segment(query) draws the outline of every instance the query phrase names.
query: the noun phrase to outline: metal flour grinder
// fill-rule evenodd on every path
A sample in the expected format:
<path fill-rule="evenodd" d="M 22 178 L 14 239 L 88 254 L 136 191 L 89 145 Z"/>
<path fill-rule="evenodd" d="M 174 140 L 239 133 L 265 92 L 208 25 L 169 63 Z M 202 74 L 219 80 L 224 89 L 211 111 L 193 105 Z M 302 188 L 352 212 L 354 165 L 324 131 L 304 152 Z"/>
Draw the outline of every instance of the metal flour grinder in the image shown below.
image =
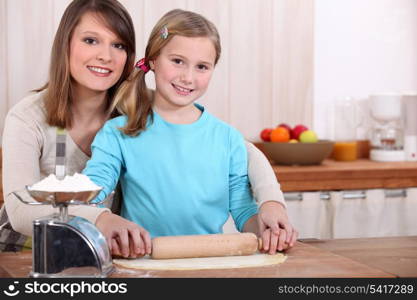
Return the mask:
<path fill-rule="evenodd" d="M 65 131 L 58 131 L 57 140 L 56 179 L 53 174 L 37 184 L 26 187 L 26 190 L 14 192 L 18 199 L 29 205 L 50 205 L 59 208 L 59 212 L 33 221 L 33 236 L 32 240 L 33 262 L 32 269 L 30 276 L 35 278 L 44 277 L 106 277 L 114 270 L 110 253 L 105 237 L 101 233 L 92 223 L 85 219 L 77 216 L 68 215 L 68 205 L 91 205 L 90 201 L 94 199 L 100 191 L 101 187 L 91 188 L 85 186 L 81 188 L 78 182 L 76 187 L 74 182 L 85 176 L 80 174 L 68 176 L 63 180 L 57 180 L 63 178 L 65 173 Z M 42 184 L 48 179 L 55 180 L 66 186 L 57 188 L 42 188 Z M 63 141 L 64 147 L 58 145 L 59 141 Z"/>

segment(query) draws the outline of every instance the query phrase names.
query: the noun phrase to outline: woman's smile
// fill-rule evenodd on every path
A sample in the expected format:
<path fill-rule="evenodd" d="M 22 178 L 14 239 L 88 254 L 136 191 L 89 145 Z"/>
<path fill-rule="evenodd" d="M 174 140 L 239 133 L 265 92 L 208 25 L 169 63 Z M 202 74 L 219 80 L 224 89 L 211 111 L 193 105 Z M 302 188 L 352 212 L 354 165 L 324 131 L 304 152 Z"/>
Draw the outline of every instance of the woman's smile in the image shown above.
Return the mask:
<path fill-rule="evenodd" d="M 87 66 L 87 67 L 91 72 L 92 73 L 96 76 L 102 77 L 106 77 L 110 76 L 110 75 L 112 71 L 111 69 L 102 67 L 94 66 Z"/>

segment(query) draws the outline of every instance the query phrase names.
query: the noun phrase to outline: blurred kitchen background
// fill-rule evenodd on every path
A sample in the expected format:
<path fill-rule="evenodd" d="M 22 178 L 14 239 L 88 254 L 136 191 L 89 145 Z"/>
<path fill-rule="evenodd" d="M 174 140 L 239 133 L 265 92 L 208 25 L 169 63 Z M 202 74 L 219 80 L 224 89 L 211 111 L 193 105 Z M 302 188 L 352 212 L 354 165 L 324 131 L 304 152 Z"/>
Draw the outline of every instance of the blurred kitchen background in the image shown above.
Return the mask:
<path fill-rule="evenodd" d="M 149 33 L 156 21 L 166 12 L 174 8 L 183 8 L 201 13 L 217 25 L 222 41 L 222 54 L 209 90 L 201 101 L 212 113 L 240 130 L 247 140 L 260 142 L 259 133 L 263 128 L 275 126 L 280 123 L 303 124 L 315 130 L 320 139 L 334 139 L 334 106 L 337 101 L 349 97 L 367 109 L 370 95 L 391 93 L 402 94 L 417 92 L 417 1 L 413 0 L 154 0 L 121 0 L 133 17 L 137 39 L 137 59 L 142 57 Z M 393 193 L 384 189 L 368 189 L 359 191 L 359 197 L 348 196 L 354 200 L 343 202 L 343 191 L 332 190 L 325 193 L 318 191 L 305 192 L 291 200 L 292 195 L 287 194 L 290 216 L 304 238 L 314 238 L 401 235 L 417 234 L 417 221 L 410 221 L 417 210 L 417 193 L 412 182 L 410 187 Z M 0 133 L 8 110 L 31 90 L 40 87 L 46 82 L 52 41 L 61 16 L 70 0 L 0 0 Z M 371 123 L 368 114 L 357 130 L 357 140 L 368 140 Z M 383 225 L 383 216 L 390 220 Z"/>
<path fill-rule="evenodd" d="M 222 39 L 223 53 L 208 92 L 202 101 L 211 112 L 239 129 L 247 139 L 257 142 L 260 129 L 284 122 L 292 124 L 302 123 L 315 129 L 320 138 L 332 138 L 332 127 L 329 123 L 330 107 L 335 100 L 348 96 L 363 100 L 373 93 L 417 91 L 417 1 L 412 0 L 183 0 L 121 0 L 133 17 L 137 36 L 137 57 L 141 58 L 151 28 L 162 14 L 173 8 L 189 9 L 203 14 L 217 25 Z M 61 16 L 70 0 L 0 0 L 0 130 L 8 109 L 32 89 L 39 87 L 46 82 L 51 44 Z"/>

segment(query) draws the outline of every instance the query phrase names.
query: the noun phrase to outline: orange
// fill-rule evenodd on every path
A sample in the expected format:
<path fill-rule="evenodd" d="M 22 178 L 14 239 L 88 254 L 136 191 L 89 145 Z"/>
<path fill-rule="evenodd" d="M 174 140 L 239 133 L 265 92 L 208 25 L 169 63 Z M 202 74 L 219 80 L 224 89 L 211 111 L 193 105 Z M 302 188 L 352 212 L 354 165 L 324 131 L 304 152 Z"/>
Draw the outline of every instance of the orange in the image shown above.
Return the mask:
<path fill-rule="evenodd" d="M 290 134 L 287 128 L 282 127 L 278 127 L 272 130 L 270 136 L 271 142 L 288 142 L 290 139 Z"/>

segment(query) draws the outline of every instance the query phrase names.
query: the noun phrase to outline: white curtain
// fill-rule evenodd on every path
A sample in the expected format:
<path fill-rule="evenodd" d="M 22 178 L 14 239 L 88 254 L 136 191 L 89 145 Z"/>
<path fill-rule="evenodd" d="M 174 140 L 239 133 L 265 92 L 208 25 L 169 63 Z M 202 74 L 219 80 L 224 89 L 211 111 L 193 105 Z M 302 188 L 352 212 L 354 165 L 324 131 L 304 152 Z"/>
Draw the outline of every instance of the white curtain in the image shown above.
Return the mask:
<path fill-rule="evenodd" d="M 332 225 L 333 238 L 377 237 L 417 235 L 417 220 L 416 216 L 417 206 L 417 188 L 410 188 L 406 190 L 407 196 L 403 196 L 387 197 L 384 190 L 378 189 L 366 190 L 366 198 L 348 199 L 343 199 L 342 193 L 332 193 L 331 200 L 331 209 L 329 213 L 333 214 L 334 221 Z"/>
<path fill-rule="evenodd" d="M 405 190 L 405 195 L 389 196 L 384 189 L 372 189 L 361 192 L 363 193 L 353 192 L 359 197 L 345 198 L 348 194 L 352 195 L 352 191 L 336 191 L 330 192 L 328 199 L 320 199 L 320 192 L 307 192 L 302 194 L 302 200 L 287 200 L 288 214 L 293 225 L 299 230 L 300 238 L 315 238 L 320 239 L 343 238 L 384 237 L 391 236 L 405 236 L 417 234 L 417 220 L 416 216 L 417 206 L 417 188 L 409 188 Z"/>
<path fill-rule="evenodd" d="M 294 227 L 299 231 L 299 238 L 306 239 L 314 238 L 321 239 L 327 238 L 331 236 L 330 228 L 331 220 L 331 214 L 328 213 L 329 201 L 320 199 L 320 192 L 306 192 L 302 194 L 302 199 L 296 200 L 287 200 L 287 209 L 289 218 Z"/>
<path fill-rule="evenodd" d="M 212 113 L 239 129 L 248 140 L 258 140 L 258 134 L 262 128 L 276 125 L 280 122 L 312 124 L 313 33 L 313 8 L 314 0 L 140 0 L 121 0 L 132 16 L 137 36 L 137 57 L 142 57 L 148 35 L 156 22 L 164 13 L 174 8 L 181 8 L 195 11 L 202 14 L 215 23 L 221 35 L 223 52 L 208 92 L 201 101 Z M 47 79 L 50 51 L 54 35 L 62 14 L 70 0 L 0 0 L 0 134 L 3 129 L 4 118 L 8 110 L 31 90 L 44 84 Z"/>

